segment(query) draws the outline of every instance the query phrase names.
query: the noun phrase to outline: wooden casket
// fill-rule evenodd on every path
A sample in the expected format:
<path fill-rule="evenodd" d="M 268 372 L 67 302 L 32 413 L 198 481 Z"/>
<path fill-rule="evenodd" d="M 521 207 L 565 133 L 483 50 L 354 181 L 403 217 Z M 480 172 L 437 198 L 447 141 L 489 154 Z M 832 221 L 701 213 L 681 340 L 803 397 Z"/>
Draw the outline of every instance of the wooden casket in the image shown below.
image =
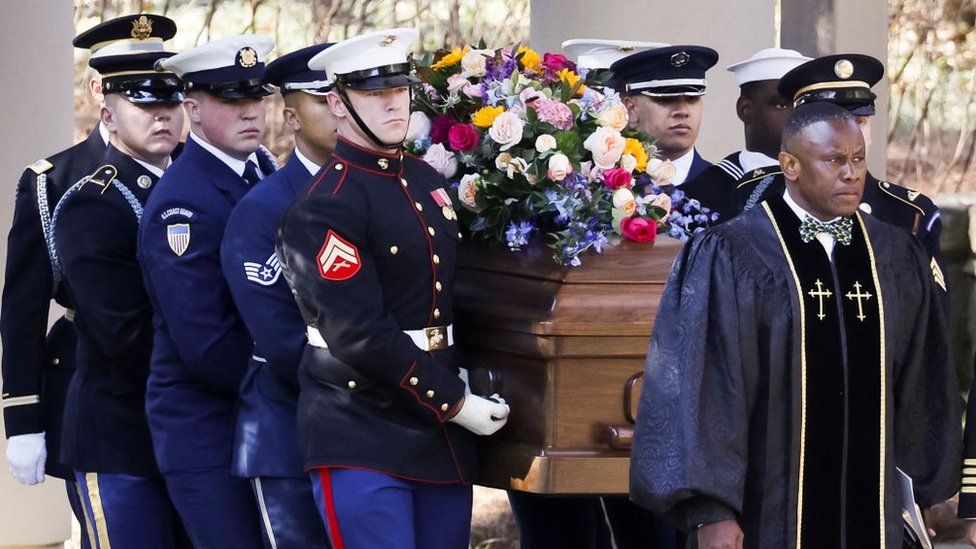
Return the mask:
<path fill-rule="evenodd" d="M 581 267 L 562 267 L 552 260 L 549 249 L 540 244 L 518 253 L 476 244 L 462 246 L 455 293 L 456 338 L 463 345 L 465 365 L 469 369 L 473 391 L 480 394 L 500 393 L 512 407 L 508 424 L 495 436 L 482 440 L 480 485 L 543 494 L 624 494 L 628 492 L 629 450 L 650 334 L 667 278 L 682 242 L 661 236 L 653 247 L 627 241 L 605 247 L 602 254 L 586 253 Z"/>

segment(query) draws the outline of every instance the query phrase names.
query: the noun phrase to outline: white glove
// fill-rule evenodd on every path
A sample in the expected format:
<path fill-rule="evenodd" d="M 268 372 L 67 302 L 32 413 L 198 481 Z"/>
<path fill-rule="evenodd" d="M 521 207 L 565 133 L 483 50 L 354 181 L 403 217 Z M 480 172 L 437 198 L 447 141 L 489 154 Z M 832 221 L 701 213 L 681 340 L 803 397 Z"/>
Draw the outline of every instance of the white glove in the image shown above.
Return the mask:
<path fill-rule="evenodd" d="M 462 367 L 463 368 L 459 368 L 459 374 L 460 379 L 464 382 L 465 386 L 465 396 L 473 394 L 470 389 L 469 375 L 467 369 Z"/>
<path fill-rule="evenodd" d="M 11 475 L 23 485 L 32 485 L 44 482 L 45 478 L 45 461 L 47 457 L 45 439 L 45 432 L 13 436 L 7 440 L 6 457 Z"/>
<path fill-rule="evenodd" d="M 487 436 L 495 433 L 506 424 L 510 409 L 503 399 L 496 394 L 491 396 L 500 402 L 493 401 L 473 394 L 467 394 L 461 408 L 455 416 L 449 420 L 478 435 Z"/>

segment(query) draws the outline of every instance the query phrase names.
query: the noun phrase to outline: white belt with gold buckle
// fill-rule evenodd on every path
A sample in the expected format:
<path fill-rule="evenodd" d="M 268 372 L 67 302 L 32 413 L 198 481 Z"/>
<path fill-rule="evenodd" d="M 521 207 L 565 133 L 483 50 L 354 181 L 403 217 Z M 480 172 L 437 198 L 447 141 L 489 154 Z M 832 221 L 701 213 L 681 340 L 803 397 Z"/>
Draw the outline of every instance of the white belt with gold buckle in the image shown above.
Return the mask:
<path fill-rule="evenodd" d="M 411 338 L 415 345 L 423 351 L 442 350 L 454 345 L 453 324 L 446 326 L 430 327 L 417 330 L 405 330 L 404 333 Z M 307 327 L 307 333 L 308 343 L 315 347 L 327 349 L 328 347 L 317 328 L 311 327 Z"/>

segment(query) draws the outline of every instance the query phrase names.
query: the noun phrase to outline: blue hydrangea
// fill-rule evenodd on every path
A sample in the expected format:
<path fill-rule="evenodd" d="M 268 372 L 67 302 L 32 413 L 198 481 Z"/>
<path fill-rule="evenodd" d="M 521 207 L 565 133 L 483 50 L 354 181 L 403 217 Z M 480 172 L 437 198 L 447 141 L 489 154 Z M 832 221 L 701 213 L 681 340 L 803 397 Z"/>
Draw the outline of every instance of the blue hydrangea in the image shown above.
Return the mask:
<path fill-rule="evenodd" d="M 517 225 L 513 222 L 510 223 L 505 235 L 507 243 L 511 251 L 519 251 L 524 246 L 528 245 L 528 240 L 531 234 L 535 229 L 532 223 L 525 221 Z"/>

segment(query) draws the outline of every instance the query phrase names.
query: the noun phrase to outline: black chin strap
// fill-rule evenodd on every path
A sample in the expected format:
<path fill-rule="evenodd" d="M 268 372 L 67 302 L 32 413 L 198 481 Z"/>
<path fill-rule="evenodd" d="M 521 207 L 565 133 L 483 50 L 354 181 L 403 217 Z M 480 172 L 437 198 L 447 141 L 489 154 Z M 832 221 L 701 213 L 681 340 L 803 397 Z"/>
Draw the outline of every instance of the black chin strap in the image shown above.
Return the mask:
<path fill-rule="evenodd" d="M 395 143 L 385 143 L 378 138 L 361 118 L 353 106 L 347 94 L 344 86 L 337 84 L 335 89 L 353 119 L 360 128 L 372 142 L 381 148 L 386 149 L 396 149 L 402 146 L 403 142 L 402 140 Z M 413 90 L 411 86 L 410 91 L 411 95 L 410 100 L 412 104 L 412 94 Z"/>

